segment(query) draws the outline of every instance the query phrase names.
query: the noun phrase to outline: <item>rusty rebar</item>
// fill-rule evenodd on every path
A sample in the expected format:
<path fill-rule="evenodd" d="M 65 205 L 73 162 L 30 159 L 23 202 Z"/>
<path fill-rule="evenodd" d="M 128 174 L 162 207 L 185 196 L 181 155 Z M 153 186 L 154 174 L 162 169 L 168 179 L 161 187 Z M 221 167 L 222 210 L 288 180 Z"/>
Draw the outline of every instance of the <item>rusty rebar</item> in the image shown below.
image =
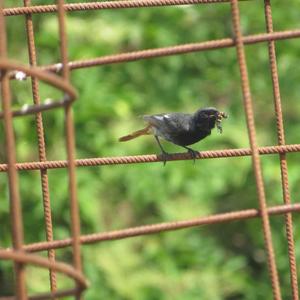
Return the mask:
<path fill-rule="evenodd" d="M 75 269 L 81 272 L 82 268 L 80 248 L 80 222 L 79 209 L 77 197 L 77 191 L 75 169 L 75 138 L 74 129 L 72 107 L 70 102 L 65 107 L 65 120 L 66 142 L 68 163 L 69 185 L 70 212 L 71 220 L 72 241 L 73 253 L 73 262 Z M 59 28 L 60 46 L 60 50 L 62 65 L 62 70 L 63 78 L 68 82 L 70 74 L 68 65 L 67 42 L 65 19 L 64 0 L 57 0 L 58 6 L 58 20 Z M 76 294 L 76 298 L 79 299 L 80 294 Z"/>
<path fill-rule="evenodd" d="M 14 70 L 18 70 L 27 76 L 33 76 L 38 78 L 43 81 L 60 89 L 66 94 L 62 100 L 54 101 L 53 99 L 49 99 L 46 103 L 36 104 L 32 106 L 28 105 L 24 106 L 19 110 L 12 112 L 13 116 L 22 116 L 39 112 L 59 107 L 65 107 L 68 103 L 72 103 L 76 98 L 77 94 L 74 88 L 70 84 L 70 83 L 63 79 L 59 76 L 52 74 L 48 72 L 44 72 L 39 68 L 33 66 L 29 67 L 21 64 L 15 61 L 0 58 L 0 67 L 2 71 Z M 3 118 L 3 112 L 0 112 L 0 118 Z"/>
<path fill-rule="evenodd" d="M 268 213 L 267 212 L 267 205 L 265 195 L 264 185 L 257 142 L 256 139 L 256 131 L 254 121 L 254 116 L 248 74 L 245 54 L 240 23 L 240 15 L 238 1 L 236 0 L 231 0 L 231 5 L 232 21 L 236 44 L 237 55 L 240 72 L 244 106 L 248 130 L 249 140 L 252 152 L 252 160 L 256 183 L 259 205 L 261 214 L 263 231 L 265 243 L 265 249 L 267 253 L 269 270 L 272 286 L 273 296 L 275 300 L 281 300 L 281 293 L 280 286 L 276 264 L 275 255 L 272 241 L 272 237 Z"/>
<path fill-rule="evenodd" d="M 19 251 L 4 250 L 0 249 L 0 259 L 5 260 L 11 260 L 20 264 L 29 264 L 37 266 L 46 268 L 53 271 L 62 273 L 73 279 L 77 285 L 76 289 L 60 291 L 55 291 L 47 294 L 37 295 L 33 297 L 29 297 L 29 299 L 52 299 L 66 295 L 80 295 L 84 289 L 89 285 L 86 280 L 80 272 L 72 267 L 65 263 L 55 261 L 43 258 L 34 254 L 26 253 L 23 251 L 17 250 Z M 25 295 L 20 293 L 20 295 L 18 294 L 17 299 L 24 299 L 19 297 Z M 12 297 L 0 297 L 0 299 L 8 299 Z"/>
<path fill-rule="evenodd" d="M 13 118 L 11 110 L 11 98 L 9 78 L 7 71 L 2 69 L 1 72 L 1 99 L 4 123 L 5 143 L 5 151 L 8 169 L 8 181 L 9 193 L 10 215 L 13 247 L 16 252 L 22 250 L 23 242 L 23 232 L 22 215 L 19 191 L 18 176 L 15 166 L 16 160 L 16 155 L 15 140 L 13 126 Z M 15 275 L 15 295 L 21 300 L 27 299 L 25 272 L 24 265 L 20 262 L 14 261 Z M 4 0 L 0 0 L 0 59 L 3 60 L 7 59 L 7 47 L 5 19 L 3 13 Z"/>
<path fill-rule="evenodd" d="M 104 232 L 85 235 L 80 236 L 80 240 L 82 244 L 89 244 L 106 241 L 115 240 L 163 232 L 176 230 L 193 227 L 236 221 L 260 217 L 261 215 L 259 209 L 246 209 L 238 211 L 234 211 L 196 218 L 187 220 L 177 221 L 140 226 L 124 229 Z M 51 242 L 39 242 L 28 245 L 24 245 L 23 249 L 29 252 L 34 252 L 43 251 L 49 249 L 56 249 L 72 246 L 72 238 L 62 240 L 58 240 Z M 289 212 L 300 212 L 300 203 L 296 203 L 291 205 L 282 205 L 270 207 L 267 210 L 268 214 L 273 215 L 277 215 Z"/>
<path fill-rule="evenodd" d="M 68 66 L 70 70 L 74 70 L 78 69 L 98 66 L 111 64 L 115 64 L 159 57 L 171 56 L 172 55 L 185 54 L 203 51 L 214 50 L 236 46 L 233 38 L 224 38 L 215 40 L 171 46 L 166 47 L 142 50 L 128 52 L 103 56 L 95 58 L 73 61 L 68 62 Z M 276 40 L 282 40 L 300 37 L 300 30 L 287 30 L 285 31 L 281 31 L 269 33 L 264 33 L 246 36 L 242 37 L 243 43 L 249 45 Z M 43 70 L 60 73 L 62 68 L 61 62 L 46 66 L 38 66 Z M 10 72 L 10 77 L 15 80 L 18 73 L 18 68 L 17 71 Z"/>
<path fill-rule="evenodd" d="M 64 4 L 64 9 L 67 11 L 83 11 L 90 10 L 113 9 L 121 9 L 147 7 L 167 6 L 182 5 L 200 4 L 204 4 L 225 3 L 231 0 L 125 0 L 123 1 L 110 1 L 96 2 L 80 3 L 76 3 Z M 27 14 L 46 13 L 54 13 L 58 11 L 58 5 L 38 5 L 40 6 L 24 7 L 20 7 L 8 8 L 4 9 L 4 16 L 11 16 Z M 241 1 L 251 1 L 249 0 L 238 0 Z"/>
<path fill-rule="evenodd" d="M 75 163 L 77 167 L 98 166 L 113 165 L 126 164 L 145 163 L 162 162 L 165 160 L 159 155 L 151 154 L 153 155 L 118 156 L 112 157 L 84 158 L 86 159 L 76 159 Z M 247 148 L 241 148 L 237 149 L 214 150 L 198 152 L 195 159 L 205 159 L 237 157 L 248 156 L 252 155 L 251 149 Z M 26 171 L 43 169 L 43 168 L 47 169 L 66 168 L 69 163 L 65 160 L 56 160 L 58 161 L 35 162 L 16 163 L 16 169 L 20 171 Z M 282 153 L 287 153 L 300 152 L 300 144 L 292 144 L 294 145 L 277 146 L 259 147 L 258 150 L 260 155 L 268 155 Z M 191 155 L 185 152 L 186 153 L 178 153 L 170 154 L 167 159 L 168 161 L 172 161 L 194 159 Z M 0 164 L 0 172 L 6 172 L 8 168 L 7 164 Z"/>
<path fill-rule="evenodd" d="M 8 172 L 12 226 L 13 248 L 6 251 L 0 249 L 0 259 L 8 259 L 14 261 L 16 277 L 16 295 L 18 299 L 27 299 L 25 280 L 24 264 L 32 264 L 47 268 L 51 275 L 51 293 L 30 296 L 29 299 L 51 299 L 74 294 L 78 299 L 87 284 L 81 272 L 82 266 L 80 254 L 80 244 L 88 244 L 192 227 L 247 219 L 261 217 L 273 294 L 275 299 L 281 300 L 280 286 L 271 235 L 269 216 L 273 215 L 284 214 L 286 219 L 286 228 L 293 300 L 299 299 L 298 290 L 298 283 L 293 234 L 292 212 L 300 212 L 300 203 L 291 204 L 288 181 L 287 153 L 300 152 L 300 144 L 286 145 L 285 140 L 275 48 L 275 41 L 300 37 L 300 29 L 273 32 L 273 24 L 270 0 L 265 0 L 265 15 L 267 32 L 243 37 L 240 26 L 238 0 L 134 0 L 76 3 L 64 4 L 64 0 L 58 0 L 56 5 L 31 6 L 31 0 L 24 0 L 24 7 L 19 7 L 0 9 L 0 74 L 2 102 L 3 110 L 0 114 L 5 126 L 7 163 L 0 164 L 0 172 Z M 250 149 L 231 149 L 202 151 L 197 154 L 197 159 L 222 158 L 251 156 L 256 183 L 259 205 L 259 209 L 248 209 L 201 217 L 187 220 L 147 225 L 80 236 L 80 221 L 76 185 L 75 167 L 79 167 L 158 162 L 162 161 L 161 155 L 146 155 L 88 158 L 75 160 L 75 147 L 73 118 L 71 106 L 76 97 L 76 92 L 69 82 L 70 70 L 160 57 L 226 48 L 236 47 L 241 77 L 242 90 L 250 144 Z M 67 37 L 65 25 L 65 11 L 75 11 L 167 6 L 176 5 L 220 3 L 230 2 L 234 32 L 234 38 L 223 39 L 115 54 L 78 61 L 68 61 L 67 48 Z M 256 135 L 244 46 L 262 42 L 268 42 L 270 66 L 273 88 L 278 140 L 278 146 L 257 147 Z M 18 171 L 28 171 L 30 170 L 40 170 L 41 174 L 47 241 L 27 245 L 23 244 L 22 216 L 18 191 Z M 54 240 L 53 238 L 47 170 L 54 168 L 68 168 L 71 221 L 71 237 L 63 240 Z M 61 62 L 47 66 L 38 66 L 34 38 L 34 33 L 31 14 L 58 12 Z M 42 116 L 41 112 L 59 107 L 65 108 L 65 118 L 67 161 L 47 161 Z M 12 118 L 35 113 L 36 119 L 39 153 L 39 162 L 16 163 Z M 7 59 L 4 17 L 16 15 L 25 15 L 27 32 L 30 66 L 25 66 Z M 259 155 L 279 154 L 284 205 L 267 207 Z M 13 78 L 22 79 L 32 76 L 32 90 L 34 103 L 11 112 L 9 79 Z M 62 90 L 65 94 L 62 99 L 40 102 L 39 79 Z M 54 260 L 54 249 L 73 246 L 73 268 Z M 76 288 L 67 290 L 56 290 L 55 272 L 61 272 L 73 278 L 76 283 Z M 169 156 L 169 160 L 181 160 L 192 159 L 188 153 L 177 153 Z M 23 252 L 36 252 L 44 250 L 49 251 L 49 260 Z M 62 78 L 46 71 L 62 73 Z M 12 299 L 12 297 L 1 297 L 0 299 Z M 1 6 L 4 0 L 0 0 Z"/>
<path fill-rule="evenodd" d="M 44 216 L 46 236 L 47 241 L 53 241 L 53 228 L 51 210 L 51 206 L 49 188 L 48 173 L 47 169 L 42 169 L 40 170 L 43 201 Z M 26 16 L 26 25 L 27 37 L 29 60 L 31 66 L 37 66 L 37 57 L 35 43 L 33 22 L 31 13 Z M 36 129 L 38 141 L 38 146 L 39 160 L 43 162 L 47 161 L 46 152 L 45 140 L 44 133 L 43 118 L 41 112 L 37 112 L 35 116 L 36 118 Z M 37 77 L 31 77 L 31 83 L 32 89 L 33 101 L 36 106 L 41 104 L 39 89 L 39 82 Z M 57 289 L 57 280 L 55 271 L 51 269 L 49 271 L 51 292 L 55 292 Z M 55 253 L 54 249 L 48 249 L 48 257 L 50 261 L 55 261 Z M 31 0 L 24 0 L 23 2 L 25 7 L 31 6 Z"/>
<path fill-rule="evenodd" d="M 275 112 L 276 118 L 277 132 L 278 144 L 282 146 L 285 145 L 285 139 L 283 119 L 279 82 L 276 58 L 275 41 L 268 41 L 269 58 L 272 82 L 273 87 L 274 103 Z M 285 216 L 286 230 L 288 248 L 292 293 L 293 300 L 298 300 L 299 298 L 298 286 L 297 271 L 295 253 L 295 247 L 293 229 L 293 222 L 291 213 L 287 213 Z M 289 188 L 288 175 L 288 168 L 287 164 L 286 153 L 282 153 L 278 155 L 280 159 L 281 177 L 283 195 L 283 199 L 285 204 L 291 204 Z M 271 5 L 270 0 L 264 0 L 265 7 L 265 11 L 266 29 L 268 33 L 273 33 L 273 25 Z"/>

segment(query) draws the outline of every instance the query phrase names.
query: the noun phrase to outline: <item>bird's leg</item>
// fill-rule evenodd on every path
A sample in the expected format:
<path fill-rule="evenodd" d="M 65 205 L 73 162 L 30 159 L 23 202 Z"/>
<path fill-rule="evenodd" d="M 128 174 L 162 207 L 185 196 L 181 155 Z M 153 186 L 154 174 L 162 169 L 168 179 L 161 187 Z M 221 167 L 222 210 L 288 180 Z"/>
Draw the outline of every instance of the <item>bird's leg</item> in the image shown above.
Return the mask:
<path fill-rule="evenodd" d="M 186 146 L 182 146 L 189 151 L 188 152 L 188 154 L 189 152 L 192 157 L 195 164 L 195 160 L 197 156 L 198 152 L 199 151 L 196 151 Z"/>
<path fill-rule="evenodd" d="M 161 150 L 162 151 L 161 156 L 162 157 L 164 166 L 166 165 L 167 158 L 169 154 L 164 150 L 159 140 L 158 136 L 154 135 L 156 136 L 154 136 Z"/>

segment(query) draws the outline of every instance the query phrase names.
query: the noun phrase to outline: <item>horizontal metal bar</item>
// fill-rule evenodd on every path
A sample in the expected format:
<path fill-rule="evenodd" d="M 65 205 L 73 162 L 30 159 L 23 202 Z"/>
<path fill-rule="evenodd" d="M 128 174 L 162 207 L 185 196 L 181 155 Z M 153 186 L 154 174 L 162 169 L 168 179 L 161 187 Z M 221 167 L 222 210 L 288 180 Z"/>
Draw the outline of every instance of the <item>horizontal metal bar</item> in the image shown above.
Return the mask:
<path fill-rule="evenodd" d="M 226 39 L 221 39 L 209 41 L 172 46 L 135 51 L 131 52 L 108 55 L 90 59 L 71 61 L 67 64 L 70 70 L 92 67 L 100 65 L 104 65 L 128 62 L 159 57 L 183 54 L 211 50 L 227 48 L 235 46 L 235 42 L 233 38 L 224 38 Z M 264 42 L 282 40 L 296 38 L 300 38 L 300 29 L 294 30 L 280 31 L 272 33 L 266 33 L 251 35 L 243 37 L 244 44 L 249 45 Z M 44 66 L 39 66 L 40 69 L 57 73 L 61 72 L 61 63 Z M 17 79 L 19 69 L 17 70 L 10 72 L 10 79 Z"/>
<path fill-rule="evenodd" d="M 90 244 L 103 241 L 122 239 L 127 238 L 169 231 L 192 227 L 200 226 L 204 225 L 235 221 L 247 219 L 255 218 L 260 216 L 260 211 L 257 209 L 247 209 L 243 210 L 223 213 L 202 217 L 181 221 L 153 224 L 106 232 L 80 236 L 80 240 L 81 244 Z M 67 247 L 72 244 L 72 239 L 68 238 L 63 240 L 57 240 L 50 242 L 41 242 L 23 246 L 24 251 L 34 252 Z M 300 203 L 296 203 L 289 205 L 281 205 L 270 207 L 267 210 L 268 214 L 273 215 L 284 214 L 290 212 L 300 212 Z"/>
<path fill-rule="evenodd" d="M 205 4 L 225 3 L 229 3 L 229 0 L 128 0 L 122 1 L 108 1 L 100 2 L 78 3 L 73 3 L 65 4 L 64 7 L 67 12 L 82 11 L 92 10 L 115 9 L 123 9 L 145 7 L 173 6 L 178 5 Z M 57 12 L 57 5 L 40 5 L 38 6 L 19 7 L 9 8 L 5 8 L 3 11 L 5 16 L 12 16 L 28 14 L 55 13 Z M 241 1 L 250 1 L 248 0 L 238 0 Z"/>
<path fill-rule="evenodd" d="M 77 167 L 113 165 L 140 163 L 146 163 L 161 162 L 165 160 L 160 155 L 156 155 L 123 156 L 77 159 L 75 163 Z M 198 152 L 196 159 L 222 158 L 227 157 L 233 157 L 250 156 L 251 152 L 250 148 L 240 148 L 238 149 L 230 149 L 206 151 Z M 69 165 L 66 160 L 61 160 L 57 161 L 33 162 L 16 163 L 16 169 L 20 171 L 29 170 L 51 169 L 60 168 L 65 168 Z M 260 155 L 272 154 L 296 152 L 300 152 L 300 144 L 291 144 L 293 145 L 259 147 L 258 150 Z M 169 155 L 167 161 L 195 159 L 188 153 L 176 153 Z M 0 172 L 7 172 L 7 164 L 0 164 Z"/>

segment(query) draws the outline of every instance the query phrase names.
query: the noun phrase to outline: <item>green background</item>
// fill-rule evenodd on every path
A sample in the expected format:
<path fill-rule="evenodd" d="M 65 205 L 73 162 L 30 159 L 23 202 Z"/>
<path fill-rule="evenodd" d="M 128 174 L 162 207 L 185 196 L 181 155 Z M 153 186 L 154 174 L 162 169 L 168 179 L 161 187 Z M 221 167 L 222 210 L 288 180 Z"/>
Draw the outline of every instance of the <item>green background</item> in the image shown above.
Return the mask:
<path fill-rule="evenodd" d="M 249 147 L 235 47 L 218 50 L 75 70 L 70 79 L 80 95 L 74 105 L 76 137 L 76 158 L 160 153 L 153 137 L 143 137 L 127 143 L 119 143 L 117 138 L 143 126 L 140 115 L 176 111 L 192 112 L 201 107 L 212 106 L 228 113 L 230 117 L 223 122 L 223 135 L 213 131 L 210 137 L 193 146 L 198 151 Z M 272 291 L 268 273 L 260 219 L 253 219 L 187 229 L 147 236 L 82 246 L 84 272 L 91 285 L 85 293 L 86 299 L 140 299 L 145 300 L 168 299 L 205 299 L 272 299 Z M 155 223 L 188 219 L 222 212 L 259 207 L 250 157 L 239 157 L 188 161 L 168 162 L 165 168 L 161 163 L 154 163 L 77 168 L 77 176 L 81 223 L 81 232 L 85 234 Z M 230 4 L 224 4 L 118 10 L 109 10 L 69 13 L 67 18 L 68 50 L 70 60 L 87 59 L 109 54 L 231 37 L 232 33 Z M 259 146 L 273 145 L 277 143 L 276 127 L 267 43 L 246 46 L 246 52 Z M 299 39 L 276 42 L 286 142 L 293 145 L 299 142 L 299 126 L 300 104 L 299 100 L 300 48 Z M 40 178 L 39 171 L 19 172 L 25 242 L 30 243 L 45 240 Z M 48 171 L 55 240 L 70 237 L 70 223 L 67 170 L 60 169 Z M 56 63 L 60 61 L 57 17 L 54 13 L 33 16 L 36 38 L 38 63 L 42 65 Z M 291 294 L 284 215 L 270 218 L 283 299 L 291 299 Z M 43 113 L 48 160 L 66 159 L 63 110 L 57 109 Z M 39 160 L 34 116 L 14 119 L 18 162 Z M 24 16 L 6 17 L 7 24 L 9 57 L 27 64 L 28 58 Z M 276 154 L 261 157 L 268 206 L 283 203 L 280 175 L 279 159 Z M 263 1 L 247 1 L 240 4 L 243 35 L 248 35 L 266 32 Z M 286 30 L 299 28 L 299 0 L 283 1 L 273 0 L 274 30 Z M 0 203 L 1 247 L 11 246 L 7 181 L 6 174 L 0 173 L 1 199 Z M 289 180 L 292 203 L 298 201 L 300 190 L 299 153 L 288 154 Z M 28 288 L 31 293 L 49 291 L 48 271 L 28 266 Z M 13 106 L 17 108 L 32 101 L 30 80 L 21 82 L 11 81 Z M 0 262 L 0 296 L 13 294 L 12 263 Z M 41 82 L 41 99 L 61 97 L 61 93 Z M 300 255 L 298 234 L 299 216 L 294 213 L 295 249 L 298 262 Z M 57 259 L 67 262 L 72 262 L 72 250 L 68 248 L 57 251 Z M 5 162 L 3 123 L 1 123 L 0 161 Z M 59 288 L 72 287 L 72 281 L 58 275 Z M 184 149 L 164 142 L 164 147 L 170 152 L 179 152 Z M 22 6 L 22 1 L 5 1 L 7 6 Z M 52 4 L 54 1 L 34 1 L 34 4 Z"/>

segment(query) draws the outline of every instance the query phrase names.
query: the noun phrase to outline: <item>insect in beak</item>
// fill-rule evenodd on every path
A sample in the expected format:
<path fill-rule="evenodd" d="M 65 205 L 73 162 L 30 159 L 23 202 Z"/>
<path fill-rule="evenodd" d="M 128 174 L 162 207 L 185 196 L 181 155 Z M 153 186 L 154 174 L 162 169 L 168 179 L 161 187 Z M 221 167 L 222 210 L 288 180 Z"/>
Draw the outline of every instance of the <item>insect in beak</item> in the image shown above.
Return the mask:
<path fill-rule="evenodd" d="M 222 129 L 221 123 L 223 119 L 224 119 L 228 118 L 228 114 L 227 114 L 224 112 L 218 112 L 217 115 L 216 120 L 216 124 L 217 128 L 221 134 L 223 130 Z"/>

